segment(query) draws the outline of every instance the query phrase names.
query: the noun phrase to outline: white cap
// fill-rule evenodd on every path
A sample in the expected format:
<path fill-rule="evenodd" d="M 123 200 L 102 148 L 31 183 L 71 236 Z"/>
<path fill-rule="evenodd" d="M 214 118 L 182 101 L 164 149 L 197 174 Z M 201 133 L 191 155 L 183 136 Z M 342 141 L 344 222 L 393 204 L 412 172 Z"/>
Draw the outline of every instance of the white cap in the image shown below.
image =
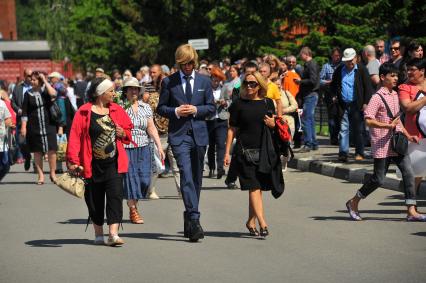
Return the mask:
<path fill-rule="evenodd" d="M 58 72 L 55 71 L 55 72 L 50 73 L 48 76 L 48 78 L 54 78 L 52 77 L 56 78 L 61 79 L 62 75 Z"/>
<path fill-rule="evenodd" d="M 344 50 L 343 54 L 342 61 L 351 61 L 356 55 L 356 51 L 352 48 L 348 48 Z"/>

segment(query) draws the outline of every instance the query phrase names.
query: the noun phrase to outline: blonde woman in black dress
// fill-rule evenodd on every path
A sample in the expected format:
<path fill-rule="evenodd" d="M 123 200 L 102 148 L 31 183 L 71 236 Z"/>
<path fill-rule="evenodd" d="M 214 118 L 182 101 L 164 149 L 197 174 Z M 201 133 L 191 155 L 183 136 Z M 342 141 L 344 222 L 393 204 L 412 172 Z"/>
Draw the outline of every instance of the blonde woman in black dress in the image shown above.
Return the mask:
<path fill-rule="evenodd" d="M 238 164 L 238 173 L 241 189 L 249 191 L 249 214 L 246 226 L 252 236 L 261 236 L 265 237 L 269 234 L 264 214 L 262 195 L 262 191 L 272 190 L 270 175 L 259 172 L 258 165 L 254 164 L 246 159 L 241 151 L 249 149 L 260 149 L 262 140 L 262 134 L 265 125 L 270 128 L 274 128 L 275 124 L 273 116 L 275 112 L 273 101 L 266 97 L 267 87 L 267 83 L 258 71 L 245 76 L 241 88 L 241 98 L 233 103 L 230 108 L 230 116 L 225 155 L 225 166 L 230 165 L 230 151 L 234 137 L 237 137 L 237 153 L 235 157 Z M 260 228 L 260 233 L 256 227 L 256 219 Z"/>

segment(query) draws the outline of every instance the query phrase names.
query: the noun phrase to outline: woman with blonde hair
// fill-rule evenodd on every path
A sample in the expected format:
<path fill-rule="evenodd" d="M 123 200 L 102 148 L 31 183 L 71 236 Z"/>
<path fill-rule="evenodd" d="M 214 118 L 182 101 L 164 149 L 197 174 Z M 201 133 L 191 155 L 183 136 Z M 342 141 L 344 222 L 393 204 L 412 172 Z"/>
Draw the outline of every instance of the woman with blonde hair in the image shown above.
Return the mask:
<path fill-rule="evenodd" d="M 251 236 L 259 236 L 266 237 L 269 233 L 267 224 L 264 215 L 262 196 L 262 191 L 272 190 L 274 197 L 279 197 L 282 193 L 284 189 L 282 176 L 281 165 L 277 151 L 277 146 L 272 137 L 271 132 L 275 125 L 274 117 L 275 109 L 273 101 L 266 97 L 267 87 L 267 83 L 259 72 L 255 72 L 246 75 L 242 83 L 241 90 L 241 98 L 232 104 L 230 108 L 230 116 L 225 155 L 225 166 L 230 165 L 230 152 L 234 136 L 237 139 L 235 160 L 238 164 L 238 175 L 241 187 L 241 190 L 249 191 L 249 214 L 246 226 L 249 231 Z M 265 159 L 270 161 L 269 167 L 265 165 Z M 260 227 L 260 233 L 256 227 L 256 219 Z M 265 149 L 265 144 L 270 147 Z"/>

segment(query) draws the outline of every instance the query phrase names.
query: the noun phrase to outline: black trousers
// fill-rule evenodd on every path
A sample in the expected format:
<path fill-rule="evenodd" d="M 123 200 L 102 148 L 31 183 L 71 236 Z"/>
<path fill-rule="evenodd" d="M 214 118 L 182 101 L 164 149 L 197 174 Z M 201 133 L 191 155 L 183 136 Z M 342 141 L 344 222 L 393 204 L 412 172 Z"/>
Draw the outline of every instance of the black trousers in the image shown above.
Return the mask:
<path fill-rule="evenodd" d="M 218 169 L 219 170 L 223 170 L 224 157 L 225 151 L 225 147 L 227 132 L 228 124 L 227 120 L 216 119 L 214 120 L 207 120 L 207 126 L 209 134 L 209 145 L 207 154 L 208 156 L 208 161 L 209 169 L 212 170 Z M 216 156 L 216 161 L 214 160 Z"/>
<path fill-rule="evenodd" d="M 94 224 L 101 226 L 104 224 L 105 196 L 106 198 L 106 208 L 107 224 L 109 225 L 123 222 L 122 221 L 123 213 L 123 183 L 122 176 L 120 176 L 115 178 L 109 179 L 103 182 L 97 182 L 89 181 L 85 188 L 85 199 L 87 207 L 88 207 L 89 215 Z"/>

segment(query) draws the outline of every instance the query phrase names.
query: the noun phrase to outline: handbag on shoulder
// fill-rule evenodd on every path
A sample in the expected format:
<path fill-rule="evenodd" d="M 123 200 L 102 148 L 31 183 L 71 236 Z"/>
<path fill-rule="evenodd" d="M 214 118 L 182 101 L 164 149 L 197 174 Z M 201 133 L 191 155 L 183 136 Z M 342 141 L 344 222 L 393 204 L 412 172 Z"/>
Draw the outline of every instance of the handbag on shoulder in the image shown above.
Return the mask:
<path fill-rule="evenodd" d="M 79 198 L 83 198 L 84 197 L 85 189 L 85 182 L 83 178 L 76 175 L 70 172 L 66 172 L 60 176 L 55 180 L 55 184 L 63 190 L 68 193 L 74 196 Z"/>
<path fill-rule="evenodd" d="M 392 136 L 390 141 L 392 150 L 399 154 L 400 155 L 406 155 L 408 151 L 408 140 L 406 136 L 401 132 L 397 132 L 393 130 Z M 386 108 L 387 112 L 387 114 L 392 121 L 395 117 L 393 115 L 391 111 L 389 106 L 385 100 L 382 95 L 378 94 L 382 100 Z"/>
<path fill-rule="evenodd" d="M 59 124 L 61 121 L 62 115 L 61 111 L 55 99 L 55 100 L 51 101 L 51 106 L 50 104 L 49 110 L 51 121 L 55 123 L 55 124 Z"/>

